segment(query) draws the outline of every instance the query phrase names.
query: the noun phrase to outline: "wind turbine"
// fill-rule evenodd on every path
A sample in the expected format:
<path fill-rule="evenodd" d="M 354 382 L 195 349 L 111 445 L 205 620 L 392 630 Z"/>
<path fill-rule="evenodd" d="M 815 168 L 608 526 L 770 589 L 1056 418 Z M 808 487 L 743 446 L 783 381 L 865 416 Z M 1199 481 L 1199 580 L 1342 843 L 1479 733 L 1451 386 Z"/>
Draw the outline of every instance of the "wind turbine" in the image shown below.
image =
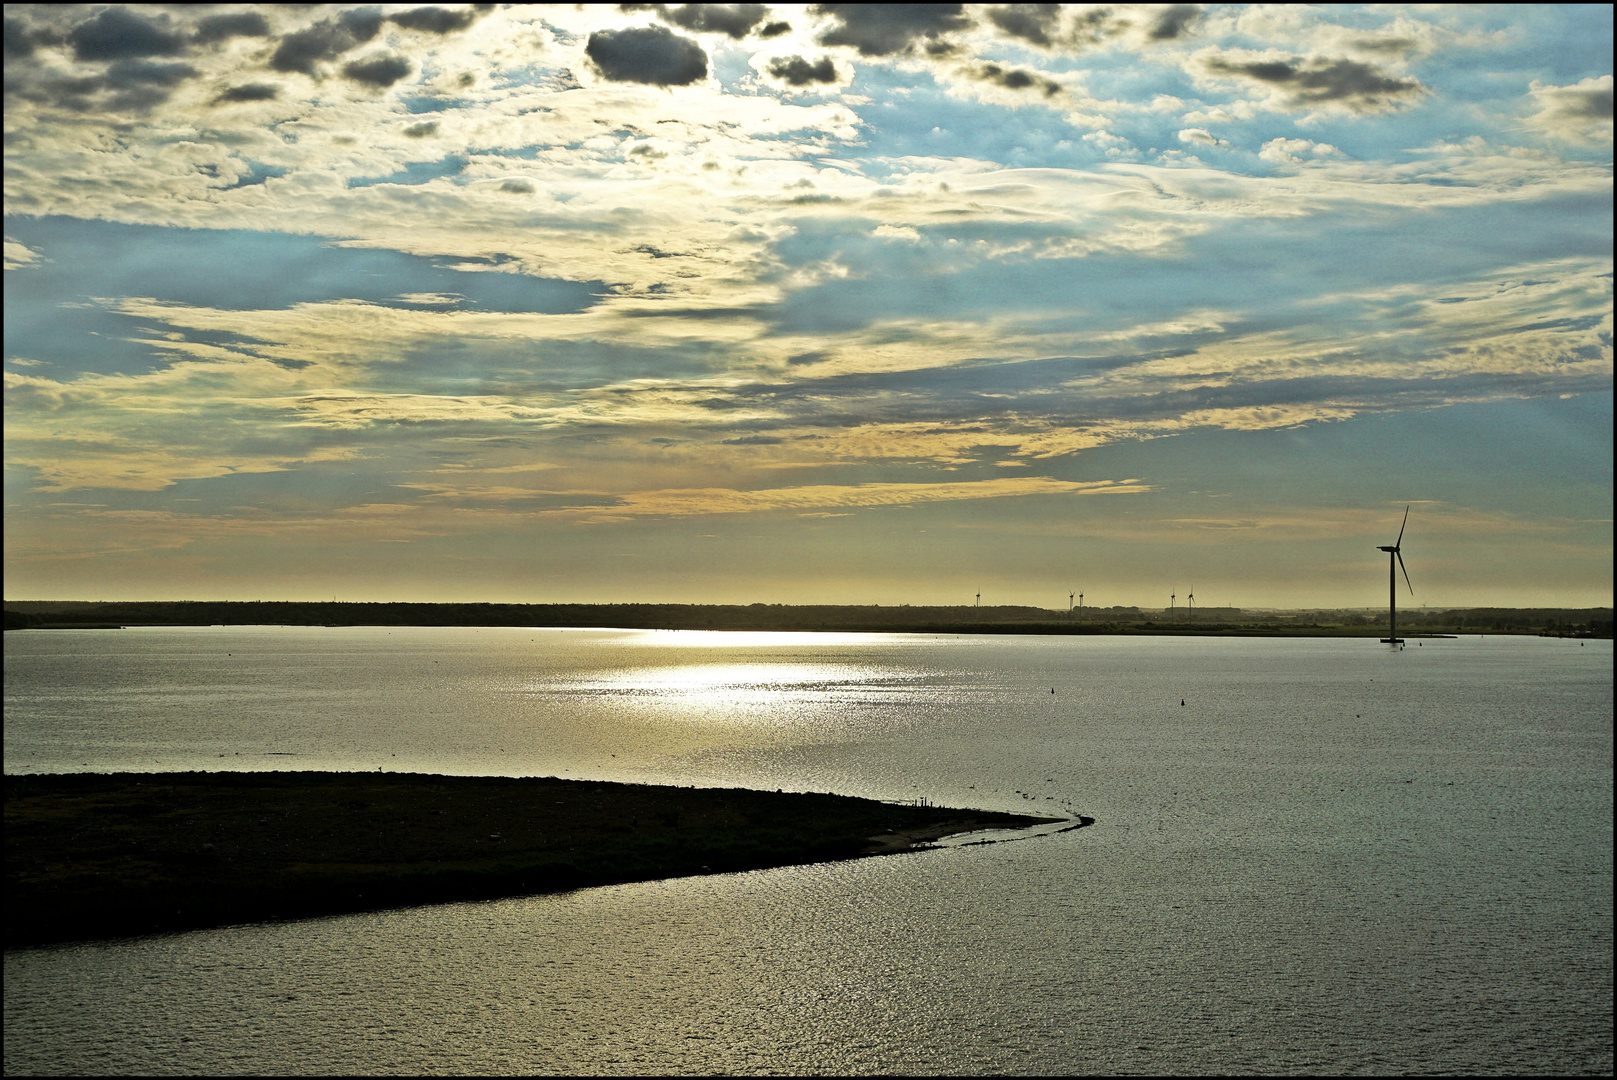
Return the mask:
<path fill-rule="evenodd" d="M 1176 598 L 1176 594 L 1170 593 L 1170 622 L 1174 622 L 1174 611 Z"/>
<path fill-rule="evenodd" d="M 1389 564 L 1390 605 L 1389 638 L 1381 641 L 1390 644 L 1400 644 L 1401 640 L 1396 637 L 1396 570 L 1403 570 L 1407 586 L 1413 597 L 1413 590 L 1401 557 L 1401 541 L 1410 508 L 1406 506 L 1406 513 L 1397 540 L 1393 546 L 1378 546 L 1378 550 L 1390 553 Z"/>
<path fill-rule="evenodd" d="M 1192 589 L 1187 598 L 1189 602 L 1189 607 L 1187 615 L 1187 621 L 1193 621 L 1193 606 L 1194 594 Z"/>
<path fill-rule="evenodd" d="M 976 602 L 974 606 L 980 607 L 980 595 L 981 597 L 980 590 L 976 595 Z"/>

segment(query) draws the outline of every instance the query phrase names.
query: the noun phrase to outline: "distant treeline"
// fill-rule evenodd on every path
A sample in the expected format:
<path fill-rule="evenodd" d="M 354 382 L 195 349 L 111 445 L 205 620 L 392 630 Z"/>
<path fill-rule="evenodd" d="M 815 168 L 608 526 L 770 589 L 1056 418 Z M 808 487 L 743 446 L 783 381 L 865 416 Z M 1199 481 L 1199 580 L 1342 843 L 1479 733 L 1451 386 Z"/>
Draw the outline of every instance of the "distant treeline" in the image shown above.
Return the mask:
<path fill-rule="evenodd" d="M 969 606 L 412 603 L 233 601 L 52 602 L 48 601 L 7 601 L 4 629 L 142 625 L 466 626 L 589 627 L 671 629 L 1070 634 L 1074 633 L 1335 634 L 1368 636 L 1385 630 L 1386 614 L 1363 610 L 1243 611 L 1234 607 L 1168 611 L 1132 607 L 1086 608 L 1080 613 L 1019 606 Z M 1441 610 L 1414 609 L 1399 612 L 1399 630 L 1420 633 L 1543 633 L 1596 637 L 1613 636 L 1613 609 L 1526 609 L 1480 608 Z"/>

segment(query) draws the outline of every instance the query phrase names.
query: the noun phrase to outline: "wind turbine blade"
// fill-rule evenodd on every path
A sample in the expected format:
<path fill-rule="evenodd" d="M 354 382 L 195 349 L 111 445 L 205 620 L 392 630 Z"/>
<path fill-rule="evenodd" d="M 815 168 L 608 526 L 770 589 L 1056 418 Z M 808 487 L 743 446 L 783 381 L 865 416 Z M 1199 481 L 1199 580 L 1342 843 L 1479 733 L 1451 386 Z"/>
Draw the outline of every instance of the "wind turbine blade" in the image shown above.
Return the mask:
<path fill-rule="evenodd" d="M 1410 507 L 1406 506 L 1406 514 L 1400 529 L 1398 539 L 1395 543 L 1394 547 L 1396 548 L 1401 544 L 1401 540 L 1404 530 L 1407 525 L 1407 519 Z"/>
<path fill-rule="evenodd" d="M 1403 572 L 1406 579 L 1406 586 L 1408 586 L 1411 596 L 1413 596 L 1412 584 L 1410 584 L 1407 569 L 1404 565 L 1401 557 L 1401 553 L 1395 548 L 1394 553 L 1398 560 L 1399 566 Z"/>

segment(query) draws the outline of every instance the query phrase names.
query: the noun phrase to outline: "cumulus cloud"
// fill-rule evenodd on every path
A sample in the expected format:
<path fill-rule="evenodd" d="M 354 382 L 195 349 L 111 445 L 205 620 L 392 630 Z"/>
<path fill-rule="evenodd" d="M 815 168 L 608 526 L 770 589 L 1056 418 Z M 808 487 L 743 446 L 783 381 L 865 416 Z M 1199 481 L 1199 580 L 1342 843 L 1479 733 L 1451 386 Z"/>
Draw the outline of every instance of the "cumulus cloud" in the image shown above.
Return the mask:
<path fill-rule="evenodd" d="M 4 55 L 11 59 L 24 59 L 32 56 L 36 45 L 40 43 L 36 31 L 20 18 L 8 14 L 3 17 L 4 37 Z"/>
<path fill-rule="evenodd" d="M 7 93 L 24 100 L 81 113 L 145 113 L 167 102 L 178 85 L 199 74 L 197 69 L 184 62 L 161 63 L 144 59 L 124 59 L 110 65 L 101 71 L 70 75 L 48 72 L 8 80 Z"/>
<path fill-rule="evenodd" d="M 1224 148 L 1230 145 L 1228 141 L 1216 137 L 1206 130 L 1201 128 L 1189 128 L 1178 131 L 1177 138 L 1182 142 L 1195 145 Z"/>
<path fill-rule="evenodd" d="M 302 30 L 291 33 L 282 39 L 268 62 L 274 70 L 314 75 L 317 62 L 330 60 L 376 37 L 382 26 L 382 15 L 375 9 L 355 9 L 320 21 Z"/>
<path fill-rule="evenodd" d="M 1529 92 L 1538 110 L 1529 122 L 1553 137 L 1573 142 L 1608 143 L 1613 142 L 1613 76 L 1607 75 L 1596 78 L 1587 78 L 1566 87 L 1533 81 Z"/>
<path fill-rule="evenodd" d="M 274 100 L 279 96 L 280 88 L 274 84 L 264 83 L 250 83 L 225 89 L 214 99 L 216 103 L 232 103 Z"/>
<path fill-rule="evenodd" d="M 393 54 L 380 54 L 345 64 L 342 70 L 344 77 L 359 83 L 378 88 L 386 88 L 409 76 L 413 69 L 411 63 L 403 57 Z"/>
<path fill-rule="evenodd" d="M 760 4 L 689 4 L 674 6 L 663 4 L 621 4 L 624 10 L 653 10 L 663 20 L 694 32 L 720 33 L 737 40 L 744 38 L 763 22 L 768 14 L 767 6 Z"/>
<path fill-rule="evenodd" d="M 1377 64 L 1357 60 L 1313 55 L 1304 57 L 1270 50 L 1260 53 L 1242 49 L 1223 50 L 1207 49 L 1194 55 L 1191 69 L 1211 79 L 1234 81 L 1270 91 L 1272 104 L 1289 111 L 1331 109 L 1362 115 L 1388 112 L 1415 102 L 1429 92 L 1417 79 L 1395 75 Z"/>
<path fill-rule="evenodd" d="M 1080 7 L 1075 5 L 1019 3 L 985 6 L 982 10 L 988 21 L 1006 36 L 1049 51 L 1077 51 L 1128 36 L 1146 45 L 1183 39 L 1192 33 L 1202 15 L 1199 5 L 1172 5 L 1160 8 L 1097 6 Z"/>
<path fill-rule="evenodd" d="M 1054 3 L 1042 3 L 1038 4 L 1018 3 L 1014 4 L 988 6 L 984 11 L 990 21 L 1008 36 L 1045 48 L 1052 48 L 1055 44 L 1053 37 L 1057 28 L 1062 5 Z"/>
<path fill-rule="evenodd" d="M 1013 90 L 1034 90 L 1050 98 L 1063 92 L 1063 85 L 1047 76 L 1021 69 L 1007 68 L 993 62 L 983 62 L 963 69 L 968 78 Z"/>
<path fill-rule="evenodd" d="M 708 72 L 708 56 L 700 45 L 661 26 L 599 31 L 590 34 L 585 51 L 598 72 L 607 80 L 666 86 L 684 86 L 706 79 Z"/>
<path fill-rule="evenodd" d="M 1287 165 L 1297 165 L 1302 163 L 1305 156 L 1316 158 L 1341 156 L 1341 151 L 1333 145 L 1308 140 L 1281 137 L 1265 142 L 1259 152 L 1259 158 L 1278 164 Z"/>
<path fill-rule="evenodd" d="M 832 19 L 832 24 L 820 33 L 818 39 L 821 44 L 851 46 L 864 56 L 884 56 L 912 53 L 918 43 L 931 55 L 948 55 L 954 48 L 942 35 L 968 29 L 972 24 L 962 4 L 816 4 L 813 10 Z"/>
<path fill-rule="evenodd" d="M 265 37 L 270 35 L 270 27 L 262 15 L 254 10 L 241 12 L 210 15 L 199 20 L 195 27 L 194 40 L 200 44 L 211 44 L 237 37 Z"/>
<path fill-rule="evenodd" d="M 767 62 L 766 71 L 773 79 L 787 86 L 796 88 L 811 87 L 817 84 L 836 84 L 840 79 L 834 63 L 827 55 L 812 62 L 801 56 L 793 55 L 773 58 Z"/>
<path fill-rule="evenodd" d="M 1201 16 L 1201 9 L 1199 5 L 1183 4 L 1175 4 L 1162 9 L 1150 23 L 1146 31 L 1147 37 L 1154 41 L 1163 41 L 1174 40 L 1188 36 Z"/>
<path fill-rule="evenodd" d="M 470 8 L 450 9 L 428 6 L 388 15 L 388 20 L 406 29 L 442 35 L 465 29 L 474 23 L 482 12 L 478 9 L 486 10 L 490 5 L 476 5 Z"/>
<path fill-rule="evenodd" d="M 80 60 L 115 60 L 142 57 L 180 55 L 188 49 L 186 39 L 166 14 L 147 18 L 120 7 L 107 7 L 92 18 L 74 27 L 68 34 L 76 58 Z"/>

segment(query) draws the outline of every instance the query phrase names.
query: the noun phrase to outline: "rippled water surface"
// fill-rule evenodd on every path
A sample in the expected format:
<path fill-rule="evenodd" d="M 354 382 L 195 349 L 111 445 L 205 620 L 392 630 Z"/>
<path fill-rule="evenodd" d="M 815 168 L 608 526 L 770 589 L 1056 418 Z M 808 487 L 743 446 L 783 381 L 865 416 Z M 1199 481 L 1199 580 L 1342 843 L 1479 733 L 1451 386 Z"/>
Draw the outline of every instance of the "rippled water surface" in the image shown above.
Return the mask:
<path fill-rule="evenodd" d="M 1395 653 L 1366 640 L 962 637 L 366 628 L 198 628 L 5 634 L 6 771 L 340 768 L 552 776 L 828 791 L 1006 809 L 1061 809 L 1097 817 L 1094 828 L 1010 843 L 468 904 L 5 954 L 5 1068 L 8 1073 L 745 1072 L 1610 1072 L 1612 1068 L 1612 643 L 1500 638 L 1420 642 Z"/>

